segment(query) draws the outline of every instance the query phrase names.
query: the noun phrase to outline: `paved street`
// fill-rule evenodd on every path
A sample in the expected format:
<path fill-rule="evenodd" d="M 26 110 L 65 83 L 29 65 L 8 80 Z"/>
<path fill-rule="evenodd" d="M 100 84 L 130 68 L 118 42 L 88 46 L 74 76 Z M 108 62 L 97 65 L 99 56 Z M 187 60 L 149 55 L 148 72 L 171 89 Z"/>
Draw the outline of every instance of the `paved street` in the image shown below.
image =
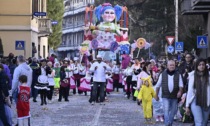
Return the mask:
<path fill-rule="evenodd" d="M 89 97 L 89 96 L 78 95 L 69 97 L 70 102 L 58 102 L 55 98 L 52 104 L 48 104 L 47 106 L 48 110 L 43 110 L 43 107 L 40 106 L 40 102 L 35 103 L 31 102 L 31 112 L 32 116 L 31 121 L 32 126 L 146 126 L 144 123 L 143 113 L 141 108 L 134 102 L 125 98 L 122 92 L 120 93 L 118 93 L 114 92 L 109 95 L 108 94 L 109 100 L 109 102 L 106 102 L 106 105 L 95 104 L 94 106 L 90 105 L 88 101 Z M 190 124 L 175 123 L 174 126 L 189 126 Z M 156 123 L 158 124 L 154 124 L 154 126 L 163 126 L 163 123 Z M 14 121 L 16 121 L 15 118 Z"/>

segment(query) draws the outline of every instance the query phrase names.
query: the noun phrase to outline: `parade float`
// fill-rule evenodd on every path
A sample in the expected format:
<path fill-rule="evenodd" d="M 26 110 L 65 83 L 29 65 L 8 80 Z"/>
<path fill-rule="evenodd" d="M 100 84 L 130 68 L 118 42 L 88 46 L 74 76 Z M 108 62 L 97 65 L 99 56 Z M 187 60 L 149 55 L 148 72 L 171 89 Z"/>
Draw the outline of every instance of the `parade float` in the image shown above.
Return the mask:
<path fill-rule="evenodd" d="M 103 58 L 104 61 L 115 61 L 122 64 L 122 69 L 126 68 L 133 57 L 133 51 L 137 48 L 139 48 L 139 51 L 143 48 L 148 44 L 144 38 L 140 38 L 135 41 L 132 45 L 129 42 L 128 28 L 129 24 L 128 19 L 129 18 L 128 11 L 127 7 L 117 5 L 113 6 L 109 3 L 105 3 L 103 4 L 95 7 L 92 5 L 86 7 L 85 14 L 85 18 L 84 23 L 85 21 L 84 34 L 84 41 L 80 46 L 79 48 L 80 52 L 81 62 L 84 61 L 84 57 L 90 56 L 90 54 L 94 60 L 96 56 L 96 55 L 100 54 Z M 85 85 L 80 88 L 84 91 L 90 91 L 90 87 L 84 84 L 83 82 L 89 82 L 89 80 L 84 81 L 84 77 L 82 81 L 81 79 L 81 83 Z M 111 83 L 106 87 L 111 89 Z M 108 82 L 112 82 L 111 78 Z"/>
<path fill-rule="evenodd" d="M 97 54 L 103 55 L 104 60 L 117 60 L 116 58 L 116 54 L 120 55 L 125 54 L 130 54 L 130 46 L 128 34 L 128 12 L 127 7 L 125 7 L 117 5 L 113 6 L 109 3 L 105 3 L 94 8 L 94 6 L 93 5 L 86 7 L 84 34 L 84 42 L 81 44 L 79 49 L 82 56 L 84 56 L 84 54 L 89 55 L 91 49 L 91 51 L 94 59 Z"/>

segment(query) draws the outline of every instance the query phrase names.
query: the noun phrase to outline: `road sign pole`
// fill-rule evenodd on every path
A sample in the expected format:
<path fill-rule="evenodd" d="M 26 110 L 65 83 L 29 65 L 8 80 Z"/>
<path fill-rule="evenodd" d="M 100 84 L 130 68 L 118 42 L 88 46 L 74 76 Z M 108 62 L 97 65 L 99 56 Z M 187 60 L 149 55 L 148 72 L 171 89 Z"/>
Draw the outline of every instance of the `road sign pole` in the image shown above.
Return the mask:
<path fill-rule="evenodd" d="M 26 59 L 26 47 L 25 49 L 26 44 L 24 40 L 24 56 Z"/>

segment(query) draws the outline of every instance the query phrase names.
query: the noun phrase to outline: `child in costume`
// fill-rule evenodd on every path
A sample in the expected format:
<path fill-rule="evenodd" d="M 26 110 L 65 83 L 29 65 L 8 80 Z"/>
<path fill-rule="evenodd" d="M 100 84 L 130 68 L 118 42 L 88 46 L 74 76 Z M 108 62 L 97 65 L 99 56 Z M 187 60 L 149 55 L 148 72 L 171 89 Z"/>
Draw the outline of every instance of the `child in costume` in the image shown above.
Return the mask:
<path fill-rule="evenodd" d="M 18 95 L 18 99 L 16 108 L 17 108 L 18 125 L 19 126 L 30 126 L 30 101 L 29 103 L 30 95 L 30 88 L 31 87 L 27 86 L 27 76 L 23 75 L 22 74 L 19 78 L 19 82 L 22 84 L 19 86 Z"/>
<path fill-rule="evenodd" d="M 139 93 L 138 96 L 139 101 L 143 101 L 142 102 L 144 117 L 146 120 L 145 124 L 146 123 L 152 123 L 152 98 L 154 98 L 156 94 L 155 93 L 154 89 L 153 89 L 151 80 L 151 76 L 146 77 L 148 78 L 141 78 L 143 82 L 142 88 L 141 88 Z"/>
<path fill-rule="evenodd" d="M 56 96 L 59 92 L 60 84 L 60 63 L 59 62 L 55 62 L 53 70 L 54 69 L 55 70 L 55 74 L 54 78 L 55 84 L 54 89 L 55 87 L 55 94 Z"/>

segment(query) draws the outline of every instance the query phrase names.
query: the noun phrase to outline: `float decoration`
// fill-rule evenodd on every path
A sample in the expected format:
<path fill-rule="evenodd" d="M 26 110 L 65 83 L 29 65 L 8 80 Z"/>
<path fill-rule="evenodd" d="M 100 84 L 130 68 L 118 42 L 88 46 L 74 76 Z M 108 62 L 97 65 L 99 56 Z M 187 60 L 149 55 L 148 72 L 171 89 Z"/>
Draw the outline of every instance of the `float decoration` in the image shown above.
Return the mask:
<path fill-rule="evenodd" d="M 89 48 L 90 44 L 89 46 L 90 42 L 89 40 L 85 40 L 80 46 L 79 48 L 80 52 L 82 55 L 90 53 L 89 52 Z"/>
<path fill-rule="evenodd" d="M 138 40 L 137 38 L 136 44 L 139 49 L 143 49 L 141 48 L 145 47 L 146 41 L 144 38 L 139 38 Z"/>

